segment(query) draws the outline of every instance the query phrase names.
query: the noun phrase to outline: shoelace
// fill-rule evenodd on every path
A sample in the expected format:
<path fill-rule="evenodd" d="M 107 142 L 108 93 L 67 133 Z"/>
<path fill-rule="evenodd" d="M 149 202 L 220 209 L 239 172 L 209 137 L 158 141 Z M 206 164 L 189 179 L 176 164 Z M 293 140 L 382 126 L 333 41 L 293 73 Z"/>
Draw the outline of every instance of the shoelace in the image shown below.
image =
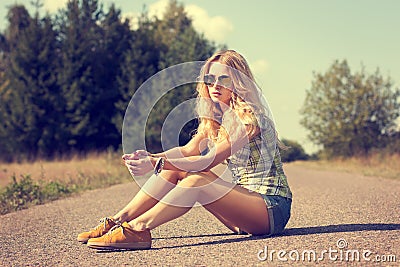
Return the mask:
<path fill-rule="evenodd" d="M 105 230 L 107 222 L 107 221 L 111 219 L 107 217 L 100 219 L 100 221 L 98 222 L 102 223 L 93 229 L 94 230 L 98 230 L 102 225 Z"/>
<path fill-rule="evenodd" d="M 122 224 L 117 224 L 113 226 L 107 233 L 107 235 L 112 235 L 112 232 L 120 228 L 122 228 L 122 230 L 121 230 L 124 235 L 124 226 L 123 228 Z"/>
<path fill-rule="evenodd" d="M 99 222 L 103 224 L 103 228 L 106 229 L 107 223 L 110 220 L 116 223 L 116 225 L 121 225 L 121 222 L 120 221 L 116 221 L 108 217 L 104 217 L 106 218 L 102 218 Z M 93 230 L 97 230 L 100 227 L 102 226 L 100 225 L 98 226 Z"/>

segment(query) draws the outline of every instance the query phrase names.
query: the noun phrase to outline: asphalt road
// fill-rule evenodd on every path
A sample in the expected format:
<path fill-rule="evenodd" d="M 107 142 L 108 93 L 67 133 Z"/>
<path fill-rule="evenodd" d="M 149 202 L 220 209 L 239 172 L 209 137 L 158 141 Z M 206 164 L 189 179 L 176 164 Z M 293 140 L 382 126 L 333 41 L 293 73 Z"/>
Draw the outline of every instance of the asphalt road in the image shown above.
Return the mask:
<path fill-rule="evenodd" d="M 283 235 L 272 237 L 255 237 L 244 235 L 234 235 L 201 207 L 194 208 L 184 216 L 153 230 L 153 246 L 151 250 L 137 251 L 101 252 L 90 249 L 76 241 L 76 234 L 97 225 L 99 219 L 107 215 L 111 215 L 128 202 L 138 189 L 134 183 L 114 186 L 110 188 L 87 192 L 77 196 L 5 215 L 0 217 L 0 266 L 197 266 L 230 266 L 313 265 L 317 263 L 321 265 L 400 266 L 400 180 L 385 179 L 344 173 L 310 170 L 294 165 L 287 165 L 285 168 L 294 196 L 291 219 Z"/>

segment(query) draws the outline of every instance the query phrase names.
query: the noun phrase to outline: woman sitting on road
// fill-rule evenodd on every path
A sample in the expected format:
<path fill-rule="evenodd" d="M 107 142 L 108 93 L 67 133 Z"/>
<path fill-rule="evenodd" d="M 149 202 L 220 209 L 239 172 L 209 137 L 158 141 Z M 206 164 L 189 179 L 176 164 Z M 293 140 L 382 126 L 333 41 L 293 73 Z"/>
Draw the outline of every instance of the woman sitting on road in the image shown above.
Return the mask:
<path fill-rule="evenodd" d="M 154 154 L 141 150 L 123 156 L 125 163 L 132 175 L 139 176 L 154 170 L 155 172 L 127 206 L 113 216 L 104 218 L 101 224 L 90 231 L 78 234 L 78 241 L 86 243 L 89 247 L 99 249 L 143 249 L 151 247 L 151 230 L 186 213 L 198 202 L 231 230 L 238 233 L 248 233 L 254 235 L 271 235 L 281 233 L 289 220 L 292 195 L 283 170 L 278 147 L 279 143 L 272 120 L 268 116 L 268 108 L 263 103 L 262 95 L 255 84 L 253 76 L 245 59 L 234 50 L 218 51 L 206 61 L 200 74 L 201 81 L 197 86 L 198 93 L 196 110 L 200 122 L 196 135 L 184 146 L 174 148 L 162 153 Z"/>

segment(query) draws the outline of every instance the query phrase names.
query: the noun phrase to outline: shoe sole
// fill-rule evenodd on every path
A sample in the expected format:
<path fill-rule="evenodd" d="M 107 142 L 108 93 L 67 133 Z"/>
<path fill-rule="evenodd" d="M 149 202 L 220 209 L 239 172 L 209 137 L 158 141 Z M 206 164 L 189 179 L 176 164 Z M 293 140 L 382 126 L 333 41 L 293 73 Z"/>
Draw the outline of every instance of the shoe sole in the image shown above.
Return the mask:
<path fill-rule="evenodd" d="M 85 244 L 88 242 L 89 238 L 77 238 L 77 241 L 82 243 Z"/>
<path fill-rule="evenodd" d="M 101 243 L 89 243 L 86 245 L 90 248 L 102 250 L 113 250 L 120 249 L 133 250 L 146 249 L 150 249 L 151 247 L 151 243 L 147 242 L 137 242 L 133 243 L 117 243 L 113 244 Z"/>

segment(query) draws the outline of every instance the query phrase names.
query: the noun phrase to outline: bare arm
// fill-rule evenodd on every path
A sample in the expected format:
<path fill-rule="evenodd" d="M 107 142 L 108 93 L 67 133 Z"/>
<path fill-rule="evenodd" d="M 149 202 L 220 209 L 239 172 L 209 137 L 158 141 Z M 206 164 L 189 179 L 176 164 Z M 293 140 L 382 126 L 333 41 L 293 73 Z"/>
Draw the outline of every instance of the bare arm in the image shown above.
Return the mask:
<path fill-rule="evenodd" d="M 206 155 L 202 156 L 198 155 L 190 156 L 184 158 L 180 158 L 166 159 L 165 162 L 164 169 L 175 170 L 183 170 L 191 172 L 202 171 L 207 171 L 214 167 L 222 162 L 230 156 L 234 154 L 240 149 L 248 143 L 250 138 L 254 136 L 249 136 L 247 132 L 238 136 L 236 140 L 232 142 L 230 140 L 226 139 L 221 142 L 217 143 Z M 260 133 L 259 128 L 254 135 Z"/>
<path fill-rule="evenodd" d="M 160 157 L 172 159 L 200 155 L 201 151 L 203 151 L 207 146 L 206 142 L 206 138 L 202 135 L 201 134 L 197 134 L 185 145 L 180 147 L 176 147 L 160 153 L 152 154 L 151 155 L 152 157 L 156 157 L 156 158 Z"/>
<path fill-rule="evenodd" d="M 165 160 L 164 163 L 164 169 L 180 171 L 195 172 L 207 171 L 222 162 L 227 158 L 237 152 L 241 148 L 247 144 L 250 137 L 244 130 L 244 133 L 238 136 L 235 141 L 231 142 L 230 140 L 226 139 L 218 143 L 205 155 L 200 155 L 199 156 L 203 138 L 199 137 L 194 137 L 185 149 L 185 146 L 179 149 L 183 149 L 182 154 L 186 153 L 186 157 L 181 156 L 172 158 L 166 153 L 160 153 Z M 126 164 L 132 173 L 139 176 L 147 173 L 153 169 L 157 161 L 157 157 L 151 156 L 145 158 L 136 160 L 126 160 Z"/>
<path fill-rule="evenodd" d="M 200 134 L 196 134 L 185 146 L 180 147 L 176 147 L 160 153 L 152 154 L 144 150 L 138 150 L 131 154 L 124 154 L 122 157 L 126 165 L 132 174 L 139 176 L 145 174 L 153 169 L 156 163 L 159 158 L 164 158 L 170 170 L 186 170 L 188 164 L 192 163 L 187 161 L 195 160 L 207 146 L 207 140 L 204 136 Z M 178 163 L 179 167 L 175 165 Z M 164 166 L 166 170 L 168 167 Z"/>
<path fill-rule="evenodd" d="M 222 162 L 227 158 L 237 152 L 241 148 L 248 143 L 248 136 L 245 132 L 243 135 L 238 137 L 233 143 L 230 140 L 226 139 L 218 143 L 205 155 L 199 155 L 199 148 L 201 138 L 198 139 L 189 144 L 189 151 L 194 151 L 197 153 L 194 155 L 189 155 L 185 157 L 174 157 L 176 158 L 165 157 L 164 165 L 164 169 L 171 170 L 192 172 L 196 172 L 207 171 Z M 142 175 L 151 170 L 151 168 L 144 168 L 142 172 L 139 170 L 143 163 L 140 159 L 139 161 L 133 161 L 129 163 L 134 168 L 129 168 L 133 171 L 138 175 Z M 153 157 L 149 157 L 144 160 L 150 161 L 149 166 L 155 166 L 157 158 Z"/>
<path fill-rule="evenodd" d="M 191 172 L 202 171 L 206 171 L 210 169 L 223 161 L 232 154 L 230 141 L 224 140 L 223 142 L 219 143 L 205 155 L 198 155 L 190 156 L 183 158 L 167 158 L 165 161 L 164 169 L 173 170 L 181 170 Z"/>

